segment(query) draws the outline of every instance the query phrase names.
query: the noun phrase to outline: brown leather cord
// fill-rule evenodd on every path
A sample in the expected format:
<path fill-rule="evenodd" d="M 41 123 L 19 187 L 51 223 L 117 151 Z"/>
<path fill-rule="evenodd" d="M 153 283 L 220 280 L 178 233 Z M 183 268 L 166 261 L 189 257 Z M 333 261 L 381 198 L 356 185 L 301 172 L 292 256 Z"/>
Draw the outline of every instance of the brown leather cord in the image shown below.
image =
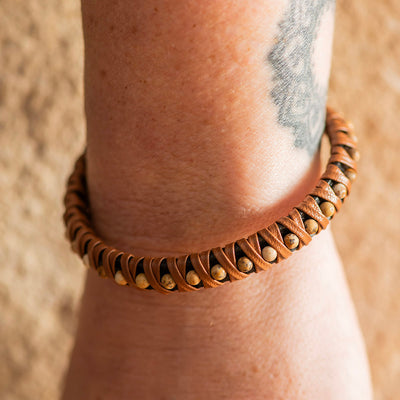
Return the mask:
<path fill-rule="evenodd" d="M 121 251 L 106 244 L 98 237 L 91 227 L 89 202 L 86 183 L 85 168 L 85 154 L 80 156 L 68 181 L 64 201 L 65 207 L 64 220 L 67 230 L 66 234 L 72 245 L 73 250 L 79 255 L 88 266 L 97 270 L 100 276 L 111 278 L 120 284 L 155 290 L 162 293 L 169 293 L 175 291 L 191 291 L 220 286 L 227 282 L 246 278 L 250 273 L 262 271 L 287 258 L 295 251 L 300 249 L 312 240 L 312 231 L 307 232 L 306 221 L 311 219 L 317 223 L 316 234 L 326 228 L 330 220 L 340 209 L 345 198 L 350 193 L 352 184 L 357 172 L 356 162 L 359 157 L 352 128 L 339 113 L 327 108 L 325 133 L 330 137 L 331 153 L 326 170 L 315 188 L 298 206 L 294 207 L 290 213 L 269 226 L 245 238 L 240 239 L 223 247 L 218 247 L 198 253 L 177 257 L 140 257 Z M 263 256 L 263 250 L 266 246 L 273 254 L 274 261 L 268 261 Z M 284 241 L 288 234 L 295 234 L 295 244 L 293 248 Z M 238 267 L 239 258 L 252 268 L 245 272 Z M 221 276 L 214 275 L 211 268 L 216 265 L 223 272 Z M 190 283 L 189 270 L 196 279 Z"/>

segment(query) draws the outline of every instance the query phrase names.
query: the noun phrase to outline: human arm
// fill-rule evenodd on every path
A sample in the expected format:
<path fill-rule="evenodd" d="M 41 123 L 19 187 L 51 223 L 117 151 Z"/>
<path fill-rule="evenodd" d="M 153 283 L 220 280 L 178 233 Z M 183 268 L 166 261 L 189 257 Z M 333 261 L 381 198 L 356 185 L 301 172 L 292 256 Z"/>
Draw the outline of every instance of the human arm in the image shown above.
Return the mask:
<path fill-rule="evenodd" d="M 110 244 L 139 255 L 175 255 L 199 251 L 225 244 L 255 232 L 283 215 L 313 187 L 320 174 L 317 146 L 322 133 L 333 21 L 332 2 L 315 3 L 292 1 L 286 3 L 258 0 L 226 3 L 185 1 L 109 2 L 84 1 L 86 111 L 88 126 L 88 180 L 94 224 L 100 235 Z M 64 399 L 94 398 L 195 399 L 368 398 L 369 385 L 364 351 L 338 257 L 329 230 L 317 237 L 310 246 L 269 271 L 217 289 L 165 296 L 116 287 L 89 274 L 83 298 L 82 313 Z M 295 75 L 283 67 L 285 59 L 288 64 L 296 57 L 304 69 Z M 315 16 L 314 28 L 300 17 Z M 298 114 L 299 105 L 303 105 L 301 118 Z M 299 32 L 307 35 L 299 41 Z M 304 12 L 295 13 L 296 5 Z"/>

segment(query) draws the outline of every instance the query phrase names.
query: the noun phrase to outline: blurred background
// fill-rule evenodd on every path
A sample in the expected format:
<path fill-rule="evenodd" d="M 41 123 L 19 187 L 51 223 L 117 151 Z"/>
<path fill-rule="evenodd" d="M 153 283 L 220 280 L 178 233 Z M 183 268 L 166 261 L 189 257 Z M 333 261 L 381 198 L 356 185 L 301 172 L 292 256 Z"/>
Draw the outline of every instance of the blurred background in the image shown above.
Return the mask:
<path fill-rule="evenodd" d="M 84 125 L 82 79 L 83 67 L 83 48 L 80 18 L 80 3 L 76 0 L 0 0 L 0 258 L 2 265 L 0 276 L 0 398 L 6 400 L 53 400 L 59 397 L 76 326 L 79 298 L 83 287 L 84 269 L 71 252 L 64 238 L 62 220 L 62 198 L 66 179 L 75 158 L 84 147 Z M 354 122 L 359 136 L 362 155 L 359 179 L 348 202 L 333 225 L 338 246 L 344 261 L 349 282 L 368 348 L 377 400 L 400 399 L 400 244 L 400 169 L 397 164 L 400 150 L 400 4 L 397 0 L 338 0 L 330 95 L 330 105 L 342 110 Z"/>

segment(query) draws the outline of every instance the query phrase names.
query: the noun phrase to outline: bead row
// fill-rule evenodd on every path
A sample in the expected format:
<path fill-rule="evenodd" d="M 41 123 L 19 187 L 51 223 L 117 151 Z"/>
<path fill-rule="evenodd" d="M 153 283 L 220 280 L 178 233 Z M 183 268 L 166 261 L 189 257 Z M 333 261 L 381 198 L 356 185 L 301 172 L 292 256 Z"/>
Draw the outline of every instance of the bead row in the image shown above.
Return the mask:
<path fill-rule="evenodd" d="M 84 156 L 77 161 L 74 172 L 69 179 L 67 193 L 65 198 L 66 210 L 64 218 L 67 228 L 67 236 L 71 241 L 72 248 L 82 259 L 85 265 L 96 269 L 100 277 L 113 277 L 116 284 L 134 286 L 141 289 L 155 289 L 164 293 L 176 290 L 196 290 L 200 288 L 217 286 L 228 280 L 242 279 L 250 273 L 266 269 L 271 265 L 285 259 L 293 252 L 308 244 L 311 238 L 327 226 L 328 222 L 335 214 L 350 191 L 351 184 L 356 178 L 356 162 L 360 158 L 355 146 L 357 141 L 351 126 L 337 114 L 328 109 L 327 114 L 327 131 L 331 144 L 331 155 L 327 169 L 314 191 L 286 217 L 282 218 L 267 228 L 260 231 L 246 239 L 242 239 L 223 248 L 217 248 L 201 254 L 189 255 L 180 263 L 181 258 L 169 259 L 168 270 L 161 273 L 161 263 L 164 259 L 147 257 L 146 263 L 148 267 L 144 269 L 144 257 L 137 257 L 108 247 L 96 236 L 90 226 L 89 206 L 86 190 Z M 217 261 L 210 266 L 211 256 Z M 143 264 L 143 268 L 136 268 L 141 260 Z M 192 265 L 187 268 L 188 259 Z"/>
<path fill-rule="evenodd" d="M 278 253 L 273 247 L 267 245 L 263 248 L 261 253 L 264 260 L 270 263 L 276 261 Z M 244 273 L 249 273 L 254 267 L 253 261 L 246 257 L 241 257 L 237 263 L 238 270 Z M 299 239 L 294 233 L 289 233 L 284 236 L 284 242 L 289 250 L 295 250 L 299 244 Z M 215 264 L 211 269 L 211 275 L 215 280 L 220 281 L 224 280 L 227 274 L 224 268 L 219 264 Z M 313 219 L 309 218 L 304 221 L 305 229 L 311 237 L 318 233 L 319 228 L 318 223 Z M 170 290 L 175 288 L 176 284 L 171 275 L 167 273 L 161 277 L 161 284 L 165 289 Z M 320 206 L 321 211 L 327 218 L 331 218 L 335 212 L 335 208 L 333 204 L 329 202 L 323 202 Z M 196 286 L 200 284 L 201 280 L 198 274 L 193 270 L 189 270 L 186 275 L 186 280 L 189 285 Z M 338 198 L 344 200 L 347 194 L 347 188 L 342 183 L 336 183 L 332 188 Z M 135 277 L 136 286 L 142 289 L 147 289 L 150 285 L 144 273 L 140 273 Z M 120 285 L 127 285 L 128 283 L 119 269 L 114 277 L 116 283 Z M 352 181 L 356 178 L 356 174 L 354 170 L 350 170 L 345 171 L 345 175 Z M 89 268 L 88 256 L 86 253 L 82 258 L 85 265 Z M 98 271 L 100 276 L 105 277 L 105 269 L 99 266 Z"/>

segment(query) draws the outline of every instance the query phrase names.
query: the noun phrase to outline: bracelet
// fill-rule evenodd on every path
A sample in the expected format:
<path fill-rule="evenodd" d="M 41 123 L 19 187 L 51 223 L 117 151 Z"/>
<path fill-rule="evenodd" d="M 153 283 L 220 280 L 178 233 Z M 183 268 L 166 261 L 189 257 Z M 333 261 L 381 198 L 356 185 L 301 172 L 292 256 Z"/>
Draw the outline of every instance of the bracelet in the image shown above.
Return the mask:
<path fill-rule="evenodd" d="M 331 148 L 328 164 L 317 185 L 309 195 L 286 216 L 281 218 L 269 226 L 247 237 L 226 245 L 201 252 L 177 257 L 140 257 L 109 246 L 98 237 L 91 226 L 90 207 L 86 183 L 85 168 L 85 153 L 80 156 L 68 181 L 64 201 L 65 207 L 64 220 L 66 227 L 66 235 L 71 244 L 71 249 L 80 256 L 86 266 L 97 270 L 100 277 L 110 278 L 117 284 L 148 290 L 153 289 L 162 293 L 168 293 L 176 291 L 196 291 L 201 289 L 220 286 L 230 281 L 241 280 L 251 273 L 265 270 L 285 259 L 311 241 L 312 237 L 327 227 L 329 221 L 340 209 L 343 202 L 350 192 L 352 183 L 357 175 L 356 163 L 359 159 L 359 153 L 356 147 L 357 140 L 353 132 L 352 124 L 345 121 L 341 115 L 327 107 L 325 132 L 328 136 Z"/>

